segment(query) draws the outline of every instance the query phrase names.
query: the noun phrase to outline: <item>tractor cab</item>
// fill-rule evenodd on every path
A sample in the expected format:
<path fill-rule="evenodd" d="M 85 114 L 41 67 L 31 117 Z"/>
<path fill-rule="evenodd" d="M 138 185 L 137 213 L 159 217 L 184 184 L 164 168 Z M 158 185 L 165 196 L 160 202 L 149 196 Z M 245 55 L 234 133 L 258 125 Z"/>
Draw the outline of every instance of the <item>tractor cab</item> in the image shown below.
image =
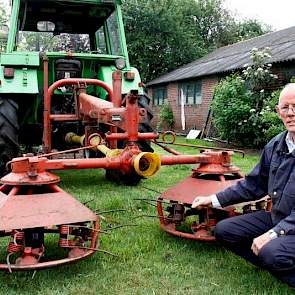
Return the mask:
<path fill-rule="evenodd" d="M 7 46 L 7 55 L 13 53 L 14 57 L 23 57 L 25 53 L 32 60 L 36 60 L 40 54 L 46 55 L 49 59 L 49 84 L 63 78 L 77 77 L 90 78 L 97 78 L 111 85 L 110 76 L 111 72 L 117 69 L 129 71 L 130 68 L 124 31 L 121 12 L 120 1 L 103 1 L 96 0 L 78 1 L 74 0 L 68 1 L 64 1 L 14 0 L 10 29 Z M 130 87 L 126 88 L 125 93 L 129 93 Z M 134 69 L 136 73 L 136 78 L 139 79 L 138 72 Z M 43 76 L 40 73 L 38 77 Z"/>
<path fill-rule="evenodd" d="M 28 147 L 42 144 L 43 130 L 44 100 L 47 88 L 58 80 L 71 78 L 84 79 L 96 79 L 105 83 L 109 88 L 113 88 L 113 73 L 119 70 L 122 78 L 121 91 L 122 98 L 134 90 L 143 96 L 143 89 L 137 68 L 130 67 L 121 10 L 121 0 L 13 0 L 6 50 L 0 57 L 0 101 L 5 100 L 0 106 L 0 124 L 10 126 L 0 131 L 0 147 L 5 144 L 5 160 L 1 161 L 1 152 L 0 156 L 0 170 L 6 161 L 16 155 L 21 143 Z M 77 114 L 77 106 L 76 95 L 71 86 L 64 86 L 55 90 L 52 96 L 51 110 L 52 114 Z M 76 120 L 53 123 L 54 141 L 53 148 L 62 149 L 64 144 L 64 136 L 67 131 L 80 132 L 82 123 Z M 87 89 L 87 93 L 105 100 L 109 100 L 108 93 L 101 87 L 90 85 Z M 12 114 L 8 123 L 4 114 L 8 112 Z M 10 138 L 11 142 L 7 144 L 6 138 Z M 148 99 L 144 98 L 145 105 Z"/>
<path fill-rule="evenodd" d="M 122 28 L 118 27 L 121 16 L 114 1 L 59 1 L 21 0 L 19 9 L 17 28 L 15 38 L 14 50 L 19 51 L 58 52 L 69 51 L 75 53 L 102 54 L 113 56 L 122 56 L 126 59 L 128 58 L 126 50 L 125 40 L 122 36 Z"/>

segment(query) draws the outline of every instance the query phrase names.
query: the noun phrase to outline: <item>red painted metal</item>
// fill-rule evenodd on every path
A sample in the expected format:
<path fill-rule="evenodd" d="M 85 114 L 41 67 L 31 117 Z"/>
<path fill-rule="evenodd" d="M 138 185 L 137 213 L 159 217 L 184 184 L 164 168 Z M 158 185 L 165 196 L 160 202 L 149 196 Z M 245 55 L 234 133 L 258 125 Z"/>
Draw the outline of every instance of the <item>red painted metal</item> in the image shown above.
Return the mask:
<path fill-rule="evenodd" d="M 129 138 L 129 136 L 127 132 L 123 133 L 106 133 L 106 139 L 109 140 L 117 139 L 118 140 L 128 140 Z M 158 137 L 159 136 L 155 133 L 138 133 L 137 139 L 140 140 L 150 140 Z"/>
<path fill-rule="evenodd" d="M 78 261 L 83 260 L 89 257 L 95 253 L 97 249 L 91 249 L 86 251 L 86 253 L 78 257 L 69 258 L 65 258 L 57 260 L 44 262 L 40 262 L 36 264 L 27 265 L 7 264 L 0 264 L 0 270 L 13 271 L 23 271 L 40 270 L 44 269 L 51 268 L 63 265 L 74 263 Z"/>
<path fill-rule="evenodd" d="M 81 204 L 74 198 L 65 192 L 53 192 L 55 193 L 50 193 L 26 195 L 21 195 L 9 196 L 0 209 L 0 231 L 10 231 L 16 229 L 20 229 L 53 226 L 51 225 L 59 225 L 71 223 L 76 223 L 88 221 L 93 221 L 97 220 L 97 216 L 89 209 Z"/>
<path fill-rule="evenodd" d="M 110 88 L 102 81 L 93 79 L 62 79 L 52 84 L 48 89 L 44 98 L 44 126 L 43 139 L 45 152 L 49 153 L 51 149 L 51 121 L 73 121 L 82 120 L 86 122 L 103 123 L 110 125 L 110 132 L 106 135 L 106 139 L 111 142 L 111 148 L 116 148 L 118 140 L 126 140 L 130 142 L 134 142 L 140 140 L 147 140 L 159 138 L 157 133 L 138 133 L 138 127 L 141 120 L 145 120 L 146 112 L 144 109 L 139 109 L 137 102 L 138 95 L 130 93 L 125 97 L 126 107 L 122 107 L 122 96 L 121 92 L 122 82 L 122 75 L 120 71 L 113 72 L 113 87 L 114 95 Z M 79 94 L 77 99 L 78 103 L 76 114 L 51 114 L 51 98 L 56 88 L 67 85 L 76 85 L 77 89 L 79 88 Z M 105 89 L 108 93 L 110 101 L 105 100 L 89 95 L 85 91 L 87 85 L 96 85 Z M 126 132 L 118 133 L 118 128 Z"/>
<path fill-rule="evenodd" d="M 171 164 L 175 158 L 179 157 L 179 162 L 187 162 L 194 159 L 198 163 L 198 167 L 193 170 L 193 174 L 161 194 L 157 204 L 157 208 L 161 229 L 173 235 L 186 238 L 203 241 L 214 241 L 215 239 L 213 234 L 215 225 L 222 219 L 241 214 L 235 211 L 235 208 L 215 209 L 209 207 L 200 209 L 192 209 L 191 205 L 196 196 L 208 196 L 224 189 L 239 181 L 242 177 L 238 168 L 230 164 L 230 160 L 231 152 L 217 152 L 207 151 L 203 154 L 195 157 L 174 156 L 162 159 L 161 163 Z M 187 224 L 186 220 L 190 215 L 194 220 L 191 224 L 189 229 L 182 230 L 183 224 Z M 163 208 L 163 200 L 166 204 L 167 200 L 171 204 L 166 208 L 168 215 Z"/>
<path fill-rule="evenodd" d="M 193 176 L 189 176 L 189 177 L 170 188 L 161 194 L 161 198 L 166 200 L 180 202 L 186 204 L 192 204 L 192 203 L 196 196 L 207 196 L 218 192 L 237 182 L 237 180 L 227 180 L 229 181 L 222 180 L 198 179 Z"/>
<path fill-rule="evenodd" d="M 113 92 L 111 88 L 106 84 L 100 80 L 92 79 L 83 79 L 70 78 L 66 79 L 62 79 L 57 81 L 50 86 L 46 94 L 44 94 L 44 105 L 43 118 L 44 122 L 43 139 L 44 151 L 47 153 L 51 151 L 51 120 L 59 121 L 78 120 L 78 112 L 74 115 L 65 114 L 61 115 L 57 115 L 51 114 L 51 99 L 54 92 L 58 87 L 69 85 L 75 85 L 79 88 L 84 88 L 88 85 L 94 85 L 99 86 L 106 90 L 111 101 L 113 100 Z M 48 88 L 48 63 L 46 68 L 46 63 L 44 60 L 44 88 L 46 87 L 45 83 L 47 83 Z M 45 70 L 47 74 L 45 75 Z"/>
<path fill-rule="evenodd" d="M 112 73 L 113 85 L 113 89 L 114 93 L 113 94 L 113 98 L 109 100 L 113 103 L 114 107 L 116 107 L 118 108 L 122 106 L 122 75 L 121 71 L 116 71 Z"/>
<path fill-rule="evenodd" d="M 138 96 L 131 93 L 130 93 L 126 99 L 126 130 L 128 134 L 129 138 L 129 141 L 134 141 L 134 142 L 138 140 L 138 133 L 139 119 L 139 115 L 137 101 Z"/>
<path fill-rule="evenodd" d="M 118 108 L 114 110 L 114 108 L 113 103 L 87 94 L 85 92 L 81 92 L 79 96 L 79 111 L 82 116 L 87 116 L 92 119 L 97 119 L 104 116 L 106 113 L 108 109 L 112 109 L 113 111 L 118 113 L 118 115 L 120 115 L 125 111 L 122 109 Z"/>
<path fill-rule="evenodd" d="M 53 121 L 75 121 L 79 120 L 79 117 L 77 115 L 65 114 L 56 114 L 52 115 L 51 113 L 50 118 L 50 120 Z"/>
<path fill-rule="evenodd" d="M 141 153 L 141 151 L 137 145 L 128 144 L 125 149 L 121 152 L 119 156 L 113 157 L 82 159 L 59 159 L 51 160 L 37 156 L 16 158 L 11 161 L 10 164 L 12 172 L 0 179 L 3 184 L 16 186 L 23 185 L 35 185 L 54 184 L 59 182 L 59 177 L 47 171 L 50 170 L 62 170 L 81 169 L 102 168 L 107 169 L 120 170 L 125 174 L 130 175 L 134 175 L 134 165 L 135 157 Z"/>
<path fill-rule="evenodd" d="M 99 233 L 100 229 L 98 216 L 56 185 L 52 184 L 48 185 L 39 183 L 37 187 L 33 184 L 24 186 L 20 181 L 19 186 L 11 187 L 9 195 L 0 192 L 0 230 L 1 236 L 11 234 L 12 240 L 8 245 L 7 264 L 0 264 L 0 269 L 11 271 L 35 270 L 53 267 L 78 261 L 86 258 L 91 255 L 97 250 Z M 68 257 L 61 259 L 43 262 L 43 256 L 45 248 L 44 244 L 40 247 L 33 248 L 26 245 L 26 231 L 41 230 L 45 233 L 59 233 L 58 227 L 63 228 L 65 225 L 74 229 L 67 234 L 61 232 L 61 237 L 69 241 L 68 251 Z M 13 262 L 10 261 L 10 255 L 14 253 L 18 253 L 21 255 Z M 84 234 L 80 236 L 79 231 L 73 231 L 77 228 L 84 228 Z M 2 191 L 9 189 L 8 184 L 1 187 Z M 23 191 L 19 188 L 22 187 L 28 194 L 18 194 Z M 93 224 L 91 228 L 85 224 Z M 17 166 L 17 170 L 21 167 Z M 37 189 L 37 193 L 33 192 Z"/>
<path fill-rule="evenodd" d="M 153 141 L 156 142 L 154 143 L 162 147 L 164 146 L 162 144 L 174 145 L 176 146 L 191 147 L 200 149 L 211 150 L 225 151 L 226 152 L 231 151 L 236 153 L 240 153 L 244 158 L 245 152 L 242 150 L 228 148 L 212 147 L 210 147 L 201 145 L 189 144 L 179 143 L 175 143 L 176 139 L 176 135 L 175 132 L 171 131 L 167 131 L 161 134 L 162 141 L 157 140 Z"/>

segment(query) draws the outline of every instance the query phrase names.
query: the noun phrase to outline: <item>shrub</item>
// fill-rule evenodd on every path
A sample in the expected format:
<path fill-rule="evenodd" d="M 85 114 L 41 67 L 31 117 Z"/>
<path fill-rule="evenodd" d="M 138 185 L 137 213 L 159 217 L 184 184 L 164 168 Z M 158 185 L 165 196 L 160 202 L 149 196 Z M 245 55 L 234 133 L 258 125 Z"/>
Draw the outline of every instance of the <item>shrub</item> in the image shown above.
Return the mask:
<path fill-rule="evenodd" d="M 271 57 L 268 48 L 261 50 L 254 48 L 251 52 L 252 66 L 246 65 L 241 75 L 235 74 L 222 80 L 215 89 L 214 100 L 211 106 L 213 113 L 213 118 L 215 126 L 221 138 L 237 143 L 248 146 L 262 146 L 271 138 L 283 130 L 284 128 L 282 123 L 275 111 L 275 106 L 277 103 L 280 90 L 274 92 L 266 91 L 265 86 L 277 79 L 277 76 L 271 73 L 271 64 L 266 61 Z"/>
<path fill-rule="evenodd" d="M 214 124 L 222 139 L 238 142 L 244 144 L 248 142 L 250 137 L 253 139 L 254 134 L 253 125 L 254 122 L 251 122 L 250 118 L 255 118 L 251 112 L 255 107 L 255 103 L 252 98 L 251 93 L 247 88 L 244 81 L 237 75 L 233 75 L 226 78 L 222 81 L 220 83 L 215 90 L 214 96 L 214 100 L 211 106 L 214 116 Z"/>
<path fill-rule="evenodd" d="M 285 130 L 284 124 L 283 123 L 277 114 L 275 110 L 275 106 L 276 106 L 278 102 L 281 89 L 277 89 L 279 90 L 273 92 L 264 102 L 263 108 L 261 112 L 261 118 L 262 130 L 264 138 L 264 142 L 268 142 L 268 141 L 279 133 Z"/>
<path fill-rule="evenodd" d="M 163 129 L 169 129 L 169 130 L 173 128 L 175 122 L 173 112 L 171 107 L 169 103 L 166 103 L 161 106 L 159 114 L 159 120 L 157 126 L 158 129 L 162 128 Z"/>

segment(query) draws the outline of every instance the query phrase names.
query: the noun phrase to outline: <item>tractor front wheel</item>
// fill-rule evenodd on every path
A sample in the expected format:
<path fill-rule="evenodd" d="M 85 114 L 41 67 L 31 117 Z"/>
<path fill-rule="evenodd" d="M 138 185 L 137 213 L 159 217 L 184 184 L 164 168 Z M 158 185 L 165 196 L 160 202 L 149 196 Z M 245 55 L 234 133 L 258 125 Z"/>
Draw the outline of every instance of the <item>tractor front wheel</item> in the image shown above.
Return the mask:
<path fill-rule="evenodd" d="M 8 98 L 0 97 L 0 176 L 3 176 L 6 172 L 6 163 L 13 158 L 17 156 L 19 150 L 18 135 L 19 130 L 18 119 L 17 110 L 18 112 L 18 105 L 16 101 L 12 99 Z"/>

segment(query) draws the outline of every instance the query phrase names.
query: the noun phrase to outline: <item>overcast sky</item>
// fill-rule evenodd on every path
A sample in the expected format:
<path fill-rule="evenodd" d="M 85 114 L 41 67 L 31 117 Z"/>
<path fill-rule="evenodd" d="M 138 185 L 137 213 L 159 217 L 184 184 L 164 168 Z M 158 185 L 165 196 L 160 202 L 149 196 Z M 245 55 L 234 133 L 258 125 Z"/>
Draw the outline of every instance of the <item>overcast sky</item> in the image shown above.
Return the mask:
<path fill-rule="evenodd" d="M 295 0 L 224 0 L 225 4 L 225 7 L 231 10 L 240 18 L 255 18 L 267 24 L 271 25 L 274 30 L 278 30 L 293 26 L 295 26 Z"/>

